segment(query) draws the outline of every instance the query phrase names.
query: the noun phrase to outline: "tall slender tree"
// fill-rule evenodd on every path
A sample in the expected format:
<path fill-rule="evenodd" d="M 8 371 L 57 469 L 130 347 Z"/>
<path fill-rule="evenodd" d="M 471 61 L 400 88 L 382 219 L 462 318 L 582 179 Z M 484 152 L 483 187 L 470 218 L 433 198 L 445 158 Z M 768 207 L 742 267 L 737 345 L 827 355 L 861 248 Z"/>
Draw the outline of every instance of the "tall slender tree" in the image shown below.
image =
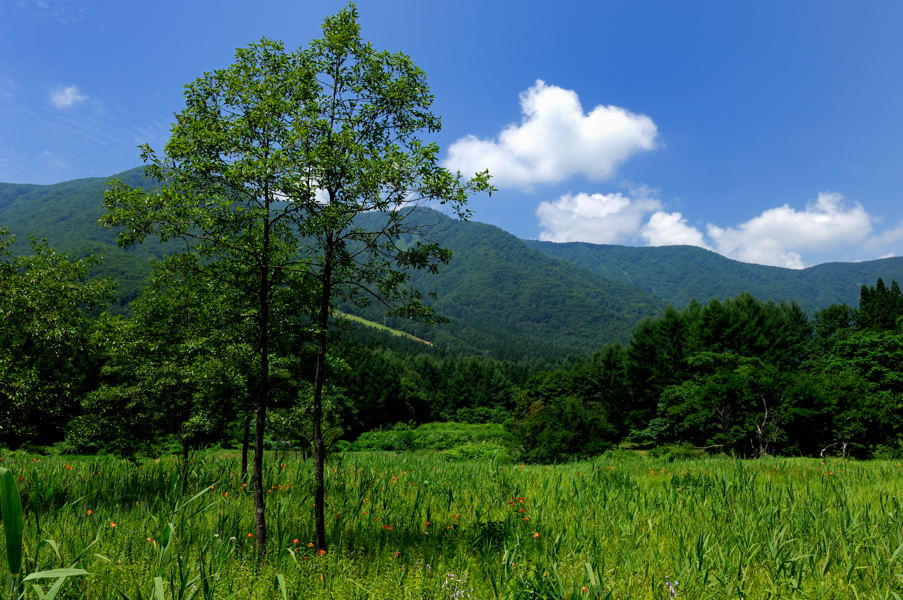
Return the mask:
<path fill-rule="evenodd" d="M 308 175 L 311 169 L 305 108 L 315 90 L 315 80 L 301 53 L 286 53 L 281 43 L 264 39 L 236 52 L 236 62 L 229 67 L 207 73 L 185 87 L 185 109 L 176 115 L 169 142 L 160 156 L 146 144 L 141 150 L 147 173 L 161 184 L 150 191 L 115 182 L 106 193 L 104 225 L 120 228 L 119 243 L 128 245 L 143 241 L 148 235 L 157 234 L 162 240 L 183 239 L 186 251 L 199 254 L 199 263 L 217 271 L 216 277 L 233 291 L 234 312 L 252 320 L 251 339 L 243 340 L 255 348 L 257 372 L 252 392 L 256 423 L 252 477 L 255 503 L 256 539 L 261 556 L 265 555 L 267 533 L 264 508 L 263 447 L 267 410 L 271 400 L 270 367 L 273 326 L 285 307 L 274 301 L 279 291 L 291 286 L 304 259 L 298 254 L 301 231 L 315 195 Z"/>
<path fill-rule="evenodd" d="M 376 50 L 362 39 L 354 5 L 325 20 L 322 39 L 315 40 L 303 55 L 307 66 L 316 73 L 317 90 L 306 105 L 308 186 L 318 188 L 319 196 L 304 223 L 308 276 L 315 282 L 316 298 L 312 313 L 318 350 L 313 395 L 313 434 L 315 462 L 315 508 L 316 546 L 323 551 L 327 547 L 324 518 L 324 470 L 325 448 L 321 429 L 331 314 L 338 301 L 375 299 L 385 304 L 393 314 L 428 319 L 433 315 L 419 293 L 406 285 L 410 269 L 433 269 L 450 259 L 450 252 L 429 240 L 429 230 L 410 218 L 417 206 L 426 202 L 445 205 L 459 217 L 466 217 L 465 204 L 470 194 L 491 190 L 487 171 L 467 180 L 439 166 L 437 144 L 424 142 L 423 135 L 439 131 L 440 119 L 429 110 L 433 99 L 424 74 L 407 55 Z"/>

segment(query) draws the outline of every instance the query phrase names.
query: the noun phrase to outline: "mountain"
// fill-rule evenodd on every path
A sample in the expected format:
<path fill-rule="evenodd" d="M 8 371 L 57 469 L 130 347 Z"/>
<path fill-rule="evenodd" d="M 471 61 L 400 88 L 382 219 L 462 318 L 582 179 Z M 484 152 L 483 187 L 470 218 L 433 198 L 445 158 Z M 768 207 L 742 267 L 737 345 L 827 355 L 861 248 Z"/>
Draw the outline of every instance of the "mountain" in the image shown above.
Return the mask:
<path fill-rule="evenodd" d="M 795 301 L 810 314 L 833 304 L 858 305 L 860 287 L 864 284 L 873 285 L 879 276 L 889 283 L 892 279 L 903 282 L 903 256 L 856 263 L 827 263 L 799 270 L 739 262 L 695 246 L 633 247 L 576 242 L 560 243 L 524 240 L 525 244 L 552 257 L 574 264 L 611 280 L 643 289 L 671 305 L 680 308 L 686 306 L 692 298 L 704 302 L 714 298 L 725 299 L 746 291 L 759 299 L 779 301 Z"/>
<path fill-rule="evenodd" d="M 434 328 L 387 317 L 375 306 L 363 308 L 340 307 L 362 317 L 417 336 L 450 351 L 487 354 L 502 358 L 555 357 L 591 351 L 609 342 L 625 340 L 639 320 L 659 313 L 667 303 L 682 308 L 692 299 L 728 298 L 746 290 L 760 299 L 795 300 L 810 313 L 835 303 L 857 306 L 860 284 L 873 284 L 878 277 L 903 282 L 903 257 L 859 263 L 830 263 L 799 271 L 737 262 L 701 248 L 684 246 L 639 248 L 579 243 L 560 244 L 521 240 L 496 227 L 476 222 L 461 222 L 427 209 L 419 209 L 410 216 L 416 225 L 430 228 L 434 239 L 454 252 L 453 260 L 435 275 L 417 272 L 411 278 L 417 288 L 438 293 L 433 305 L 450 321 Z M 93 272 L 119 282 L 119 301 L 124 305 L 139 293 L 149 272 L 148 261 L 163 254 L 166 248 L 152 241 L 128 250 L 117 247 L 114 233 L 96 225 L 103 211 L 102 198 L 108 179 L 116 178 L 134 186 L 149 185 L 140 167 L 108 178 L 81 179 L 52 185 L 0 184 L 0 224 L 20 237 L 13 250 L 28 253 L 27 236 L 45 237 L 52 246 L 73 255 L 101 254 L 104 260 Z"/>
<path fill-rule="evenodd" d="M 453 252 L 453 260 L 436 274 L 412 272 L 412 284 L 419 289 L 436 292 L 437 298 L 431 304 L 451 321 L 439 327 L 428 328 L 397 319 L 385 319 L 374 306 L 361 315 L 449 347 L 486 352 L 501 358 L 524 356 L 561 356 L 573 351 L 589 352 L 609 342 L 626 340 L 638 321 L 661 312 L 665 305 L 652 295 L 635 287 L 616 282 L 529 248 L 523 241 L 497 227 L 476 222 L 463 222 L 429 209 L 417 209 L 406 217 L 408 223 L 419 229 L 428 229 L 432 239 Z M 372 219 L 381 218 L 376 215 L 367 215 Z"/>
<path fill-rule="evenodd" d="M 379 310 L 342 307 L 361 316 L 413 334 L 451 351 L 488 354 L 503 358 L 534 356 L 550 357 L 589 352 L 605 343 L 626 339 L 639 319 L 660 313 L 664 305 L 652 295 L 634 287 L 615 282 L 527 247 L 522 241 L 496 227 L 451 219 L 429 209 L 420 209 L 410 217 L 419 227 L 431 227 L 434 239 L 454 252 L 454 259 L 436 275 L 416 273 L 413 278 L 414 286 L 437 292 L 436 309 L 450 321 L 434 328 L 403 320 L 386 318 Z M 115 244 L 115 234 L 96 224 L 102 212 L 102 196 L 108 180 L 116 177 L 131 185 L 147 185 L 140 167 L 108 178 L 81 179 L 53 185 L 0 184 L 0 227 L 6 227 L 21 238 L 30 235 L 45 238 L 56 248 L 74 255 L 101 254 L 105 260 L 95 268 L 96 275 L 112 277 L 120 283 L 120 301 L 125 302 L 136 296 L 148 271 L 148 260 L 164 253 L 159 244 L 149 241 L 135 249 L 123 250 Z M 18 252 L 28 252 L 28 246 L 16 243 Z"/>
<path fill-rule="evenodd" d="M 117 298 L 122 303 L 128 302 L 139 294 L 149 273 L 149 260 L 160 256 L 162 252 L 160 245 L 152 242 L 124 250 L 116 245 L 115 234 L 97 224 L 103 212 L 102 199 L 108 180 L 119 179 L 131 186 L 148 186 L 151 181 L 144 179 L 144 168 L 136 168 L 109 177 L 85 178 L 49 185 L 37 185 L 0 183 L 0 228 L 5 228 L 18 237 L 12 251 L 22 254 L 29 253 L 28 238 L 45 239 L 55 248 L 79 257 L 94 255 L 103 257 L 103 262 L 93 270 L 99 276 L 110 277 L 118 282 Z"/>

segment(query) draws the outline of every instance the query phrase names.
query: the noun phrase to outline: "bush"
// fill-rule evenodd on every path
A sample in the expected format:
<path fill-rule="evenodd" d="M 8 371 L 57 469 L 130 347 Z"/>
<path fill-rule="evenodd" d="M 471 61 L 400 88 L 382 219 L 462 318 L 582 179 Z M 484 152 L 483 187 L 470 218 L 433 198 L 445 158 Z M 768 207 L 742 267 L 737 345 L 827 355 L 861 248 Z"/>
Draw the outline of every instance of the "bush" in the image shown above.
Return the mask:
<path fill-rule="evenodd" d="M 876 459 L 893 460 L 897 460 L 903 458 L 903 439 L 898 439 L 895 445 L 886 444 L 880 444 L 875 447 L 872 453 L 872 457 Z"/>
<path fill-rule="evenodd" d="M 689 444 L 677 444 L 673 445 L 667 445 L 654 448 L 651 453 L 655 457 L 662 458 L 670 462 L 681 460 L 691 460 L 707 458 L 708 454 L 704 450 L 698 449 Z"/>
<path fill-rule="evenodd" d="M 353 449 L 353 444 L 346 440 L 338 440 L 335 444 L 333 450 L 338 453 L 346 452 Z"/>
<path fill-rule="evenodd" d="M 503 448 L 510 443 L 510 436 L 503 426 L 495 423 L 475 424 L 450 423 L 429 423 L 413 428 L 405 424 L 399 424 L 388 430 L 375 430 L 361 434 L 357 440 L 350 445 L 352 449 L 358 451 L 369 451 L 448 450 L 467 444 L 490 443 Z"/>
<path fill-rule="evenodd" d="M 596 403 L 585 403 L 577 397 L 567 396 L 522 403 L 519 417 L 513 422 L 513 432 L 523 449 L 523 459 L 529 462 L 550 463 L 580 459 L 599 454 L 613 446 L 618 433 L 609 421 L 603 407 Z"/>

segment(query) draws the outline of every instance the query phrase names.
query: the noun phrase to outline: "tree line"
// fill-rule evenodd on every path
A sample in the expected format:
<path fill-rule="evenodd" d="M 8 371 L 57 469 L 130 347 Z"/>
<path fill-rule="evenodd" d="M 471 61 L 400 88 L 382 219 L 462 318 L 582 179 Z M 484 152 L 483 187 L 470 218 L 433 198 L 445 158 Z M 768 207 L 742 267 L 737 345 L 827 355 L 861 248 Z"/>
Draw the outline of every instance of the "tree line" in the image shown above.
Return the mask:
<path fill-rule="evenodd" d="M 530 458 L 545 461 L 592 454 L 620 442 L 642 447 L 674 444 L 748 457 L 770 454 L 817 456 L 832 453 L 861 457 L 903 455 L 903 297 L 895 280 L 889 287 L 880 278 L 874 286 L 862 285 L 859 309 L 834 304 L 809 319 L 795 303 L 762 302 L 745 293 L 732 299 L 701 304 L 693 301 L 683 310 L 667 309 L 662 316 L 641 322 L 626 345 L 609 346 L 570 368 L 539 374 L 519 391 L 513 427 Z"/>
<path fill-rule="evenodd" d="M 690 447 L 750 457 L 766 454 L 802 455 L 899 456 L 903 448 L 903 298 L 898 284 L 862 285 L 860 306 L 833 305 L 809 317 L 794 304 L 759 301 L 748 294 L 667 311 L 638 325 L 627 344 L 606 346 L 585 359 L 512 361 L 443 352 L 339 318 L 330 325 L 338 335 L 325 360 L 328 374 L 323 390 L 325 445 L 399 422 L 414 424 L 441 421 L 505 423 L 513 433 L 525 460 L 556 461 L 589 456 L 618 444 L 640 448 L 683 444 Z M 157 265 L 153 278 L 128 315 L 99 312 L 112 291 L 108 282 L 88 278 L 89 260 L 71 260 L 43 244 L 35 244 L 31 255 L 11 257 L 6 235 L 0 269 L 3 318 L 0 333 L 5 351 L 1 356 L 0 446 L 60 444 L 70 452 L 110 452 L 125 456 L 152 455 L 217 444 L 242 446 L 247 467 L 254 416 L 254 347 L 225 326 L 250 327 L 226 288 L 169 262 L 193 261 L 182 255 Z M 270 354 L 271 403 L 265 426 L 269 439 L 292 440 L 306 451 L 314 444 L 311 417 L 318 345 L 300 306 L 295 319 L 279 323 Z M 301 300 L 287 293 L 284 303 Z"/>

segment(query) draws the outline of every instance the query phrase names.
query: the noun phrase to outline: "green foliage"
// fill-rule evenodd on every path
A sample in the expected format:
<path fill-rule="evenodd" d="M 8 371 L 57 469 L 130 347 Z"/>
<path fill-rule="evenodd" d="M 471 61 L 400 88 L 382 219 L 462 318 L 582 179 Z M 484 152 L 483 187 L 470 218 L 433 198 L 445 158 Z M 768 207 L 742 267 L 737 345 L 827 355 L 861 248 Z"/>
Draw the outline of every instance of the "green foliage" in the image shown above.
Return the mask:
<path fill-rule="evenodd" d="M 617 430 L 608 417 L 604 403 L 591 399 L 587 400 L 573 392 L 571 380 L 564 374 L 551 374 L 532 380 L 517 399 L 517 407 L 512 427 L 512 433 L 523 451 L 524 460 L 535 462 L 554 462 L 598 454 L 610 447 L 617 441 Z"/>
<path fill-rule="evenodd" d="M 832 451 L 864 457 L 896 446 L 901 438 L 901 363 L 899 331 L 853 331 L 853 312 L 841 306 L 822 313 L 812 326 L 798 305 L 758 301 L 747 293 L 725 301 L 714 300 L 705 305 L 693 302 L 684 310 L 667 309 L 662 316 L 639 323 L 626 349 L 614 346 L 573 367 L 534 378 L 521 387 L 514 429 L 527 446 L 545 454 L 544 461 L 588 454 L 579 444 L 569 446 L 576 437 L 573 424 L 583 422 L 581 411 L 592 409 L 589 414 L 603 415 L 617 433 L 596 435 L 598 441 L 626 439 L 643 444 L 681 444 L 744 456 L 761 456 L 771 453 L 817 455 Z"/>
<path fill-rule="evenodd" d="M 493 449 L 509 445 L 511 441 L 510 435 L 502 425 L 493 423 L 477 424 L 443 422 L 441 423 L 427 423 L 414 427 L 401 423 L 387 429 L 370 431 L 362 434 L 352 443 L 351 448 L 356 451 L 378 450 L 389 451 L 424 450 L 434 451 L 458 449 L 462 447 Z"/>
<path fill-rule="evenodd" d="M 24 597 L 25 584 L 43 579 L 53 579 L 57 580 L 45 592 L 39 584 L 30 583 L 29 587 L 35 591 L 37 596 L 43 600 L 55 600 L 65 580 L 69 577 L 88 575 L 87 571 L 73 568 L 53 569 L 23 574 L 22 569 L 24 561 L 24 513 L 21 500 L 12 470 L 0 467 L 0 518 L 4 531 L 6 558 L 8 570 L 8 582 L 4 596 L 11 600 L 18 600 Z"/>
<path fill-rule="evenodd" d="M 863 285 L 860 292 L 859 308 L 856 314 L 856 324 L 859 329 L 869 329 L 881 331 L 903 328 L 903 294 L 895 279 L 888 288 L 883 280 L 879 277 L 874 287 Z"/>
<path fill-rule="evenodd" d="M 24 521 L 21 501 L 12 471 L 8 469 L 0 467 L 0 520 L 3 526 L 4 533 L 8 579 L 7 591 L 14 600 L 21 589 L 21 573 L 23 558 L 23 539 Z"/>
<path fill-rule="evenodd" d="M 0 368 L 0 445 L 15 447 L 29 441 L 38 443 L 56 439 L 69 420 L 77 414 L 79 397 L 94 386 L 98 368 L 98 356 L 86 350 L 93 325 L 91 318 L 93 312 L 108 301 L 112 289 L 108 281 L 88 279 L 88 271 L 92 261 L 85 259 L 72 259 L 55 251 L 43 242 L 32 242 L 32 255 L 12 257 L 9 249 L 15 239 L 0 230 Z"/>
<path fill-rule="evenodd" d="M 497 443 L 483 441 L 479 442 L 468 442 L 442 452 L 441 455 L 446 461 L 481 461 L 490 460 L 496 462 L 510 462 L 514 460 L 515 453 L 513 453 L 510 447 Z"/>
<path fill-rule="evenodd" d="M 903 280 L 903 256 L 856 263 L 828 263 L 800 270 L 752 264 L 732 260 L 701 248 L 690 246 L 636 247 L 591 244 L 582 242 L 564 243 L 541 242 L 527 240 L 527 244 L 533 248 L 617 282 L 632 285 L 655 295 L 663 301 L 676 307 L 686 307 L 693 299 L 704 304 L 713 299 L 725 300 L 745 292 L 763 300 L 797 302 L 808 314 L 835 304 L 854 305 L 859 298 L 861 282 L 879 278 Z"/>
<path fill-rule="evenodd" d="M 101 448 L 121 456 L 159 455 L 171 440 L 186 449 L 219 440 L 228 423 L 247 411 L 248 382 L 252 368 L 252 349 L 239 341 L 249 336 L 241 330 L 249 327 L 230 298 L 228 288 L 224 288 L 189 255 L 176 255 L 156 265 L 152 283 L 133 304 L 133 317 L 106 315 L 98 320 L 92 344 L 95 353 L 105 359 L 99 385 L 84 397 L 82 403 L 83 414 L 75 419 L 68 428 L 67 441 L 73 449 L 84 451 Z M 291 335 L 282 339 L 288 344 Z"/>
<path fill-rule="evenodd" d="M 838 340 L 824 360 L 823 369 L 828 381 L 837 382 L 831 392 L 835 422 L 834 437 L 829 441 L 853 445 L 850 451 L 860 456 L 866 456 L 879 447 L 896 447 L 903 438 L 903 348 L 903 333 L 899 329 L 892 331 L 860 331 Z"/>
<path fill-rule="evenodd" d="M 706 451 L 695 447 L 686 442 L 681 444 L 667 444 L 656 447 L 651 454 L 657 458 L 663 459 L 669 462 L 688 460 L 697 460 L 706 458 L 708 456 Z"/>

